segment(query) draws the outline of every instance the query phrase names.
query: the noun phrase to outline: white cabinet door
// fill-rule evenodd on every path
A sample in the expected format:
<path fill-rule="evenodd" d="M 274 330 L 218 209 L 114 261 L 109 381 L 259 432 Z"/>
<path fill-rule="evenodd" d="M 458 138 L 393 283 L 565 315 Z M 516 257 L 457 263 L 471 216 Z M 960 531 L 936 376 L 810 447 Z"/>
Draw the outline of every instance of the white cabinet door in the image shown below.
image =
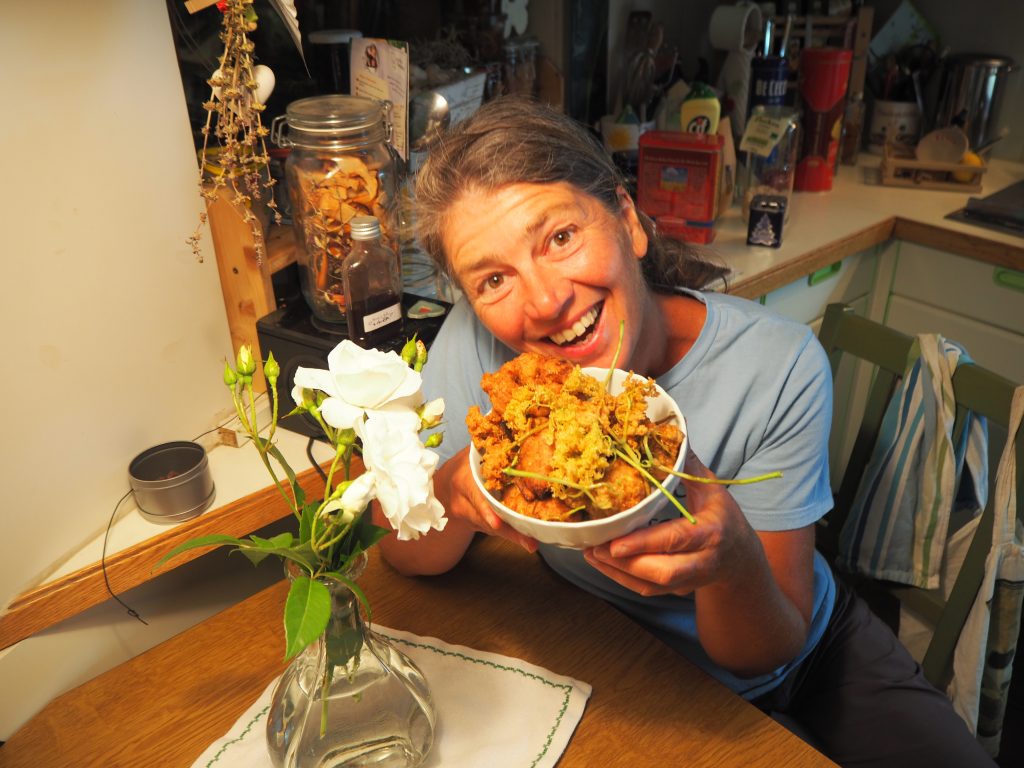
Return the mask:
<path fill-rule="evenodd" d="M 869 294 L 874 284 L 878 259 L 873 249 L 862 253 L 853 255 L 831 265 L 820 269 L 808 276 L 767 294 L 762 301 L 765 306 L 791 319 L 808 324 L 819 322 L 827 305 L 834 302 L 855 303 Z"/>
<path fill-rule="evenodd" d="M 901 242 L 892 287 L 892 295 L 906 298 L 960 315 L 1015 334 L 1024 334 L 1024 273 L 996 266 L 912 243 Z"/>
<path fill-rule="evenodd" d="M 931 304 L 893 294 L 890 301 L 886 325 L 909 334 L 938 333 L 961 344 L 975 362 L 1018 383 L 1024 382 L 1024 335 L 1012 332 L 977 319 L 959 314 Z"/>

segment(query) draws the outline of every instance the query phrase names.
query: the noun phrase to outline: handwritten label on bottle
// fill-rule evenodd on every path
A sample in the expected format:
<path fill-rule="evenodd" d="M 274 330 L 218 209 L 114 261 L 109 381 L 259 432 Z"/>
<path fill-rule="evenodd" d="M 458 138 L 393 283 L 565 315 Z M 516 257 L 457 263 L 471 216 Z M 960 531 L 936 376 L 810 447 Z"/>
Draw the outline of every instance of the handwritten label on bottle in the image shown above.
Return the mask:
<path fill-rule="evenodd" d="M 384 309 L 364 316 L 363 321 L 364 332 L 368 334 L 385 326 L 401 319 L 401 307 L 400 303 L 396 303 Z"/>

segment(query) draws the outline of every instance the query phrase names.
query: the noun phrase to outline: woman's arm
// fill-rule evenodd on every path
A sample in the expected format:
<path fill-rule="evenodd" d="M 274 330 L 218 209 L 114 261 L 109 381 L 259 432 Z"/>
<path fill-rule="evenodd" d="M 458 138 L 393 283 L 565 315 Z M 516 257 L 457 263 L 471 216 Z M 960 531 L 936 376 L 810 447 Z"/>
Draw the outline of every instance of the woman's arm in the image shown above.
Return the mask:
<path fill-rule="evenodd" d="M 795 658 L 804 645 L 812 613 L 814 526 L 780 532 L 754 532 L 731 495 L 722 487 L 687 481 L 687 505 L 697 518 L 697 525 L 681 519 L 646 528 L 586 552 L 586 560 L 611 579 L 642 595 L 694 593 L 699 637 L 704 650 L 718 664 L 743 678 L 767 672 Z M 712 476 L 691 452 L 687 457 L 686 472 L 699 476 Z"/>
<path fill-rule="evenodd" d="M 532 553 L 537 549 L 537 542 L 514 531 L 498 517 L 474 483 L 469 466 L 467 447 L 440 466 L 434 476 L 434 494 L 445 508 L 448 521 L 443 531 L 431 531 L 414 541 L 399 541 L 393 533 L 383 538 L 379 544 L 383 556 L 396 570 L 407 575 L 433 575 L 448 571 L 460 561 L 477 532 L 498 535 L 516 542 Z M 376 504 L 374 510 L 374 523 L 386 528 L 390 528 Z"/>

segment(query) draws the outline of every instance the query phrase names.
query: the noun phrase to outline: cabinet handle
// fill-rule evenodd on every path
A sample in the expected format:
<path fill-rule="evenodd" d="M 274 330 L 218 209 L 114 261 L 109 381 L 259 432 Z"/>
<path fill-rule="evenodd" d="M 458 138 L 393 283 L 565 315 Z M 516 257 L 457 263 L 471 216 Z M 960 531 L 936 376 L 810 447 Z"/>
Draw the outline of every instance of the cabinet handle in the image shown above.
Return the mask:
<path fill-rule="evenodd" d="M 993 279 L 996 285 L 1022 292 L 1024 292 L 1024 272 L 1003 268 L 996 268 L 993 273 Z"/>
<path fill-rule="evenodd" d="M 826 280 L 836 274 L 841 270 L 842 262 L 840 261 L 815 271 L 808 276 L 807 281 L 809 286 L 813 286 Z"/>

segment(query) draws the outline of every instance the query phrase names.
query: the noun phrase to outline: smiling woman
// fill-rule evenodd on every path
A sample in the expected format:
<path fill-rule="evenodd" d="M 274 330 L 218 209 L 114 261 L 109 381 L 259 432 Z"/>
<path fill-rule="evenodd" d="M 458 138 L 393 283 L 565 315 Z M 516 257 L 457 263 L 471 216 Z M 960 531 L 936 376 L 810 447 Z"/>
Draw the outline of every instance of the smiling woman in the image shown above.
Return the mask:
<path fill-rule="evenodd" d="M 661 239 L 634 203 L 609 157 L 581 125 L 538 103 L 499 99 L 442 136 L 417 176 L 418 219 L 426 248 L 459 280 L 465 292 L 434 341 L 424 375 L 424 393 L 444 397 L 450 414 L 486 412 L 488 376 L 521 353 L 535 353 L 581 366 L 616 367 L 654 380 L 686 415 L 687 448 L 677 491 L 685 492 L 687 517 L 668 499 L 660 501 L 648 524 L 580 549 L 567 549 L 513 529 L 474 483 L 467 426 L 453 418 L 446 425 L 436 486 L 450 524 L 424 542 L 381 541 L 381 552 L 403 573 L 439 573 L 459 562 L 477 533 L 502 536 L 536 552 L 563 578 L 610 601 L 737 693 L 763 707 L 788 714 L 838 764 L 901 765 L 907 753 L 928 764 L 985 765 L 987 759 L 943 694 L 931 687 L 888 629 L 838 583 L 814 546 L 815 524 L 831 506 L 827 449 L 832 407 L 828 359 L 810 329 L 743 299 L 700 289 L 708 269 L 681 245 Z M 580 457 L 564 450 L 543 430 L 536 432 L 553 458 L 541 474 L 548 478 L 570 474 Z M 862 734 L 883 721 L 890 738 L 866 744 Z M 576 428 L 586 422 L 585 408 L 559 416 Z M 515 436 L 520 451 L 535 434 L 528 430 Z M 529 400 L 530 414 L 555 407 Z M 775 473 L 770 483 L 739 483 Z M 591 493 L 596 486 L 586 478 L 577 484 Z"/>

